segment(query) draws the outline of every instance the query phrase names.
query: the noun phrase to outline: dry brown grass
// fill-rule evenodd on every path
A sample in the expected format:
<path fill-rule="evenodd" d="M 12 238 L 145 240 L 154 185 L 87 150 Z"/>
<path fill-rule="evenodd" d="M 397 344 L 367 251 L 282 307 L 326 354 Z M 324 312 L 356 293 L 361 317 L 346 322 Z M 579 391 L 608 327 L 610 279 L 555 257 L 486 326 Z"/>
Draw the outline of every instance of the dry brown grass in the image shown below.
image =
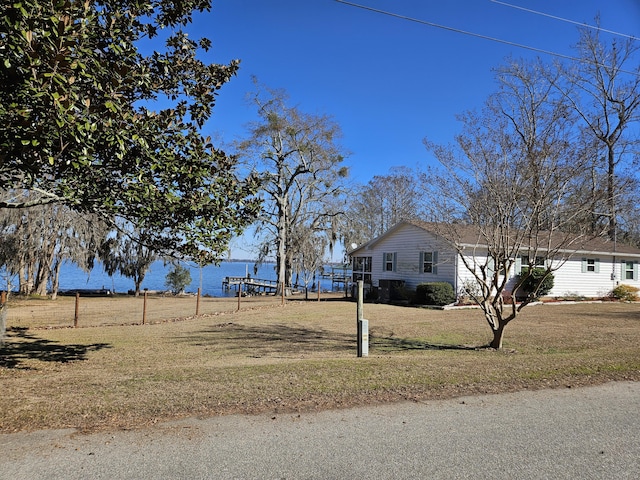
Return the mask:
<path fill-rule="evenodd" d="M 395 306 L 366 304 L 364 312 L 369 321 L 371 338 L 369 358 L 356 358 L 355 303 L 337 298 L 320 302 L 288 301 L 284 307 L 273 297 L 244 299 L 239 313 L 235 299 L 203 299 L 200 317 L 195 317 L 195 298 L 156 298 L 159 313 L 148 319 L 149 325 L 140 325 L 142 300 L 129 298 L 82 298 L 80 328 L 50 328 L 73 324 L 74 299 L 12 301 L 9 305 L 7 345 L 0 351 L 0 384 L 3 406 L 0 410 L 0 432 L 69 427 L 90 430 L 102 428 L 130 428 L 169 418 L 269 411 L 297 411 L 412 399 L 440 398 L 473 393 L 587 384 L 615 379 L 640 380 L 640 305 L 620 303 L 530 306 L 506 329 L 505 348 L 499 353 L 481 347 L 489 341 L 489 330 L 478 310 L 445 311 Z"/>
<path fill-rule="evenodd" d="M 76 298 L 72 296 L 60 296 L 54 301 L 40 297 L 25 298 L 21 297 L 11 298 L 8 320 L 12 325 L 33 328 L 43 327 L 52 328 L 74 326 L 76 311 Z M 112 297 L 81 297 L 78 301 L 78 326 L 130 325 L 142 323 L 145 310 L 144 296 L 117 295 Z M 228 312 L 235 312 L 238 308 L 237 298 L 223 298 L 201 297 L 198 307 L 196 296 L 175 296 L 147 295 L 145 323 L 156 323 L 175 318 L 182 318 L 195 315 L 197 307 L 200 315 L 212 315 Z M 240 309 L 248 309 L 270 305 L 281 304 L 281 300 L 272 296 L 241 297 Z"/>

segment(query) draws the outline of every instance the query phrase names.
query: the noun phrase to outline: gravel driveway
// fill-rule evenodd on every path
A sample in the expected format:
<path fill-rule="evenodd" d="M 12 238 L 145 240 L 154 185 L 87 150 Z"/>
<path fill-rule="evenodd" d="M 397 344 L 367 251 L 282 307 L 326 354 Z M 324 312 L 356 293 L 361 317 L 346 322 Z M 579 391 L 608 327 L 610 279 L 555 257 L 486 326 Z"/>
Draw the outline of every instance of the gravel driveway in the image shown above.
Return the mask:
<path fill-rule="evenodd" d="M 451 400 L 396 404 L 316 413 L 220 417 L 203 420 L 191 419 L 160 424 L 144 430 L 78 435 L 71 429 L 0 435 L 0 478 L 5 479 L 227 479 L 337 479 L 350 478 L 385 479 L 464 479 L 640 479 L 640 383 L 620 382 L 593 387 L 468 397 Z"/>

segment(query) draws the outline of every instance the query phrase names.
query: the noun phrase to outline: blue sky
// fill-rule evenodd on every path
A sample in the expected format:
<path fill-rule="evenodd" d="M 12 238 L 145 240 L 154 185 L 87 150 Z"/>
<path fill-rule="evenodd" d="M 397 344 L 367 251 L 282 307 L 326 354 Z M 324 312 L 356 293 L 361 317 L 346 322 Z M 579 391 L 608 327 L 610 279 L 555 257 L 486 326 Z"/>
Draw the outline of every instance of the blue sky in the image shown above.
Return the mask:
<path fill-rule="evenodd" d="M 251 77 L 272 88 L 283 88 L 288 92 L 292 103 L 309 113 L 328 114 L 343 128 L 342 146 L 350 153 L 346 160 L 353 181 L 365 184 L 375 175 L 386 175 L 392 166 L 426 166 L 433 160 L 422 144 L 424 137 L 441 144 L 451 143 L 460 128 L 455 115 L 481 107 L 487 96 L 497 90 L 492 69 L 502 64 L 507 57 L 554 60 L 551 56 L 349 6 L 333 0 L 213 0 L 211 12 L 195 16 L 189 31 L 193 39 L 205 35 L 214 42 L 206 61 L 225 63 L 233 59 L 241 59 L 240 73 L 221 89 L 212 120 L 205 127 L 205 132 L 229 143 L 246 135 L 245 125 L 255 118 L 255 109 L 246 102 L 246 94 L 253 89 Z M 576 25 L 485 0 L 352 0 L 362 5 L 417 19 L 566 55 L 572 55 L 571 47 L 579 40 Z M 599 13 L 602 28 L 640 37 L 640 0 L 502 0 L 510 4 L 591 25 Z M 255 258 L 250 244 L 251 232 L 231 243 L 231 258 Z M 332 260 L 339 260 L 342 254 L 339 250 Z M 607 34 L 602 37 L 608 40 L 615 37 Z"/>
<path fill-rule="evenodd" d="M 243 137 L 246 123 L 255 118 L 255 110 L 245 100 L 246 93 L 252 90 L 251 75 L 272 88 L 285 88 L 293 102 L 306 112 L 328 114 L 343 128 L 343 147 L 351 153 L 346 160 L 354 182 L 366 183 L 372 176 L 388 173 L 390 167 L 425 165 L 431 160 L 422 143 L 424 136 L 439 143 L 450 143 L 460 128 L 455 115 L 479 107 L 496 88 L 492 68 L 499 66 L 507 56 L 527 58 L 541 57 L 551 61 L 550 56 L 353 7 L 331 0 L 213 0 L 211 12 L 196 16 L 189 30 L 191 37 L 208 36 L 214 43 L 207 60 L 222 63 L 238 57 L 241 61 L 240 74 L 222 88 L 212 120 L 206 125 L 205 133 L 218 135 L 227 142 Z M 569 55 L 578 38 L 575 25 L 486 0 L 353 0 L 360 4 L 429 22 Z M 592 25 L 598 13 L 604 28 L 640 37 L 640 0 L 503 0 L 509 4 Z"/>

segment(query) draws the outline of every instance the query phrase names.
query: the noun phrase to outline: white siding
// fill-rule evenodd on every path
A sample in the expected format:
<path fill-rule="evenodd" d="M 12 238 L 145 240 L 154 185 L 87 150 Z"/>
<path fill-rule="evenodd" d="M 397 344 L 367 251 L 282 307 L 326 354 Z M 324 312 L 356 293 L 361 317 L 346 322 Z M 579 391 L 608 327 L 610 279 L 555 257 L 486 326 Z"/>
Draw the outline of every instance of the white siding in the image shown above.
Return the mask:
<path fill-rule="evenodd" d="M 612 273 L 614 273 L 613 260 L 612 256 L 594 255 L 577 255 L 565 263 L 561 268 L 554 272 L 554 287 L 548 295 L 560 297 L 574 294 L 591 298 L 606 296 L 616 285 L 623 283 L 638 287 L 640 287 L 640 283 L 637 278 L 630 280 L 624 278 L 624 268 L 621 260 L 616 259 L 615 266 L 615 273 L 616 279 L 612 280 Z M 599 259 L 599 265 L 598 272 L 583 272 L 583 258 Z"/>
<path fill-rule="evenodd" d="M 625 269 L 622 260 L 616 260 L 616 282 L 611 279 L 613 269 L 612 258 L 601 255 L 577 256 L 567 261 L 559 268 L 553 272 L 554 278 L 554 287 L 546 296 L 553 297 L 580 296 L 591 298 L 598 298 L 606 296 L 615 286 L 622 283 L 632 285 L 640 288 L 640 282 L 637 275 L 639 268 L 635 268 L 636 277 L 632 280 L 625 279 Z M 462 261 L 459 261 L 458 288 L 467 280 L 473 281 L 474 277 L 465 267 Z M 583 271 L 583 258 L 598 259 L 598 272 Z M 475 258 L 477 264 L 482 264 L 486 262 L 486 255 L 477 251 Z M 508 287 L 512 287 L 517 273 L 514 268 L 509 274 L 510 280 Z M 467 260 L 471 265 L 473 262 L 473 256 L 466 256 Z"/>
<path fill-rule="evenodd" d="M 599 256 L 589 256 L 585 257 L 599 260 L 598 268 L 598 272 L 582 272 L 582 256 L 577 257 L 570 259 L 557 270 L 553 272 L 554 278 L 554 286 L 547 296 L 558 297 L 573 295 L 592 298 L 605 296 L 613 287 L 613 282 L 611 279 L 612 268 L 611 263 L 611 258 L 603 258 Z"/>
<path fill-rule="evenodd" d="M 453 247 L 435 235 L 411 224 L 403 224 L 382 237 L 369 246 L 354 252 L 355 256 L 372 256 L 372 269 L 371 273 L 373 286 L 378 287 L 380 280 L 403 280 L 408 288 L 415 289 L 418 284 L 426 282 L 443 281 L 451 283 L 457 293 L 465 281 L 474 279 L 473 275 L 466 269 L 462 260 L 458 258 Z M 635 286 L 640 288 L 640 282 L 638 278 L 638 265 L 634 263 L 634 279 L 625 279 L 624 256 L 617 256 L 615 264 L 616 281 L 612 280 L 613 262 L 612 255 L 600 254 L 575 254 L 573 258 L 565 262 L 558 270 L 554 271 L 554 287 L 548 295 L 552 297 L 573 296 L 583 296 L 589 298 L 605 297 L 617 284 L 623 283 Z M 420 252 L 437 252 L 437 273 L 424 273 L 420 264 Z M 470 264 L 485 265 L 487 260 L 486 251 L 482 249 L 475 251 L 465 250 L 466 257 Z M 598 271 L 584 271 L 583 258 L 598 259 Z M 384 253 L 394 253 L 394 271 L 384 271 Z M 515 280 L 515 266 L 509 274 L 511 286 Z M 639 258 L 635 255 L 630 260 L 637 262 Z"/>
<path fill-rule="evenodd" d="M 482 251 L 479 249 L 472 254 L 467 254 L 464 256 L 465 260 L 460 259 L 458 262 L 458 294 L 460 290 L 467 281 L 473 284 L 477 284 L 477 280 L 472 271 L 466 268 L 465 261 L 471 268 L 475 265 L 479 272 L 479 266 L 487 264 L 487 256 L 486 251 Z"/>
<path fill-rule="evenodd" d="M 638 259 L 634 258 L 627 258 L 618 256 L 616 259 L 617 264 L 616 269 L 616 275 L 619 284 L 626 284 L 634 286 L 640 289 L 640 267 Z M 625 261 L 632 261 L 634 264 L 633 270 L 634 274 L 634 279 L 625 279 Z"/>
<path fill-rule="evenodd" d="M 372 280 L 373 286 L 379 286 L 379 280 L 404 280 L 407 287 L 415 289 L 419 283 L 439 281 L 446 281 L 456 287 L 455 263 L 453 249 L 445 242 L 439 241 L 435 236 L 413 225 L 403 225 L 391 235 L 383 238 L 370 249 L 357 252 L 357 256 L 372 256 Z M 434 252 L 438 252 L 437 265 L 437 273 L 422 273 L 420 264 L 420 252 Z M 396 253 L 395 271 L 384 271 L 383 253 Z"/>

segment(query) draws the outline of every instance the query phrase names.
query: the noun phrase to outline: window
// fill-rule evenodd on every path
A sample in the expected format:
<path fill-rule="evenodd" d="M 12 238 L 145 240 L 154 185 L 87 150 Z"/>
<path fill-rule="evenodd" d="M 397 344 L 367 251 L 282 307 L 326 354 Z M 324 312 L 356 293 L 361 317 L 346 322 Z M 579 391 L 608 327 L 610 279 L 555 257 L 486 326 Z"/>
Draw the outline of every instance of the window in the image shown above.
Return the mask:
<path fill-rule="evenodd" d="M 600 267 L 600 260 L 596 258 L 582 258 L 582 273 L 599 273 Z"/>
<path fill-rule="evenodd" d="M 372 257 L 353 257 L 353 271 L 367 272 L 371 272 L 371 263 Z"/>
<path fill-rule="evenodd" d="M 396 260 L 397 254 L 395 253 L 383 253 L 383 271 L 395 271 L 396 269 Z"/>
<path fill-rule="evenodd" d="M 437 274 L 437 252 L 435 251 L 433 252 L 421 252 L 419 262 L 420 272 L 430 274 Z"/>
<path fill-rule="evenodd" d="M 546 268 L 546 265 L 545 258 L 541 256 L 536 256 L 535 258 L 535 262 L 533 266 L 535 268 Z M 522 267 L 526 267 L 530 265 L 529 256 L 527 255 L 522 255 L 521 258 L 521 263 Z"/>
<path fill-rule="evenodd" d="M 361 257 L 353 257 L 352 261 L 353 269 L 353 281 L 356 282 L 363 279 L 364 283 L 371 285 L 372 281 L 371 275 L 372 257 L 368 256 Z"/>
<path fill-rule="evenodd" d="M 627 280 L 637 280 L 637 262 L 631 261 L 623 261 L 623 278 Z"/>
<path fill-rule="evenodd" d="M 432 273 L 433 269 L 433 253 L 431 252 L 424 252 L 423 263 L 422 261 L 423 267 L 422 272 L 425 273 Z"/>

